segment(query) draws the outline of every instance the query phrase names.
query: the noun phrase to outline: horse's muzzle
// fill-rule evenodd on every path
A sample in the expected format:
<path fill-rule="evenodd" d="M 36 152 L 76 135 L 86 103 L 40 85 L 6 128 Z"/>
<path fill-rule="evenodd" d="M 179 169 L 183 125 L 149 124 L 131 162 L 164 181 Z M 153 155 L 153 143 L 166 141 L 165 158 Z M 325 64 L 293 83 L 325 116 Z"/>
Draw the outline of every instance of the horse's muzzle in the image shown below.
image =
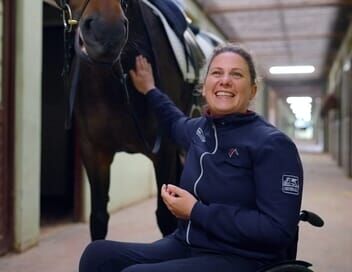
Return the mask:
<path fill-rule="evenodd" d="M 86 52 L 91 59 L 98 62 L 112 62 L 118 58 L 126 42 L 128 34 L 128 23 L 127 18 L 123 17 L 118 20 L 114 22 L 106 22 L 103 18 L 96 16 L 91 16 L 81 21 L 80 27 L 81 31 L 80 36 L 80 42 L 83 52 Z"/>

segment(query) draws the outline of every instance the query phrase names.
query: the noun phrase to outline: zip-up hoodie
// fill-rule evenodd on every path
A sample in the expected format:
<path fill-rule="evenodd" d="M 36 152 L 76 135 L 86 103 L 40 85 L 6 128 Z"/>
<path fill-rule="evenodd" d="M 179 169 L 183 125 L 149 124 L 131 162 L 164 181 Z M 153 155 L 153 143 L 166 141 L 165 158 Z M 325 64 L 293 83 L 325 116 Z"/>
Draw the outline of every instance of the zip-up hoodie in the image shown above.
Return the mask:
<path fill-rule="evenodd" d="M 303 173 L 301 162 L 295 145 L 287 136 L 253 112 L 233 114 L 218 118 L 207 116 L 196 118 L 190 118 L 184 115 L 167 96 L 157 89 L 153 89 L 147 95 L 148 101 L 155 111 L 166 133 L 179 145 L 188 151 L 179 186 L 187 190 L 195 196 L 198 200 L 191 212 L 190 220 L 179 220 L 179 226 L 173 235 L 194 247 L 221 254 L 236 254 L 247 257 L 266 260 L 276 260 L 285 259 L 284 251 L 295 243 L 296 234 L 302 197 Z"/>

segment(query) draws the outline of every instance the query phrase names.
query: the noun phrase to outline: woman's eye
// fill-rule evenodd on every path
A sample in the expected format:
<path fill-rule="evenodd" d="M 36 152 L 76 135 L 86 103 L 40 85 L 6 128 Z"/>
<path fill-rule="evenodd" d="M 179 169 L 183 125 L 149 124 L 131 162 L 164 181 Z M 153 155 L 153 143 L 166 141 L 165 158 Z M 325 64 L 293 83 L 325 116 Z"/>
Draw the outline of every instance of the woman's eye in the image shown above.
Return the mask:
<path fill-rule="evenodd" d="M 217 76 L 221 75 L 221 72 L 219 71 L 212 71 L 211 74 L 215 76 Z"/>
<path fill-rule="evenodd" d="M 234 72 L 230 74 L 232 75 L 231 76 L 235 78 L 242 78 L 242 74 L 238 72 Z"/>

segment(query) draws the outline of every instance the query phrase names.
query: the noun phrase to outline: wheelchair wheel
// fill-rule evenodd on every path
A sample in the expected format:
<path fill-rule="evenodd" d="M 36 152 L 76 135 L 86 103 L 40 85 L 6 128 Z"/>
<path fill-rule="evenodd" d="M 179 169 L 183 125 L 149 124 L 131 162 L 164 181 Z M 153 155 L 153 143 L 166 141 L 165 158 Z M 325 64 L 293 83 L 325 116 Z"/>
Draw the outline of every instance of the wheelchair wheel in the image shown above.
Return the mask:
<path fill-rule="evenodd" d="M 258 270 L 257 272 L 312 272 L 314 271 L 308 268 L 312 266 L 312 264 L 308 262 L 300 260 L 289 260 L 287 261 L 283 261 L 275 264 L 271 264 L 267 266 L 265 266 Z"/>
<path fill-rule="evenodd" d="M 305 266 L 294 264 L 283 264 L 285 265 L 280 265 L 269 269 L 262 272 L 312 272 L 314 271 Z"/>

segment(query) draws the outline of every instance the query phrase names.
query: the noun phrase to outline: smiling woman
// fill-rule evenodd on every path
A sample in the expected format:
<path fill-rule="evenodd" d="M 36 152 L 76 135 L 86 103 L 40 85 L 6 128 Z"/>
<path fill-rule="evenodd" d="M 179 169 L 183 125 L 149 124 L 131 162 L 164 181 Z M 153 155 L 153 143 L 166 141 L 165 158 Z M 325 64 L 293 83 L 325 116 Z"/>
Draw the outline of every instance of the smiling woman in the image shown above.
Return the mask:
<path fill-rule="evenodd" d="M 256 271 L 264 265 L 292 258 L 292 250 L 296 248 L 297 241 L 295 240 L 302 196 L 303 172 L 297 149 L 290 139 L 255 113 L 248 110 L 249 101 L 256 95 L 256 74 L 251 56 L 242 48 L 232 44 L 225 44 L 216 48 L 207 66 L 202 92 L 208 105 L 208 110 L 205 115 L 197 118 L 191 118 L 183 114 L 164 93 L 157 88 L 154 81 L 151 65 L 143 56 L 137 56 L 135 69 L 129 71 L 136 90 L 145 95 L 149 105 L 156 113 L 165 131 L 176 143 L 187 151 L 187 155 L 179 186 L 164 184 L 161 189 L 161 196 L 168 209 L 178 220 L 178 227 L 174 233 L 151 244 L 122 243 L 109 241 L 100 241 L 90 244 L 83 253 L 80 263 L 80 272 L 114 271 L 133 272 L 161 271 L 178 272 L 182 266 L 182 272 L 210 272 L 214 271 L 231 272 L 235 271 L 248 272 Z"/>

